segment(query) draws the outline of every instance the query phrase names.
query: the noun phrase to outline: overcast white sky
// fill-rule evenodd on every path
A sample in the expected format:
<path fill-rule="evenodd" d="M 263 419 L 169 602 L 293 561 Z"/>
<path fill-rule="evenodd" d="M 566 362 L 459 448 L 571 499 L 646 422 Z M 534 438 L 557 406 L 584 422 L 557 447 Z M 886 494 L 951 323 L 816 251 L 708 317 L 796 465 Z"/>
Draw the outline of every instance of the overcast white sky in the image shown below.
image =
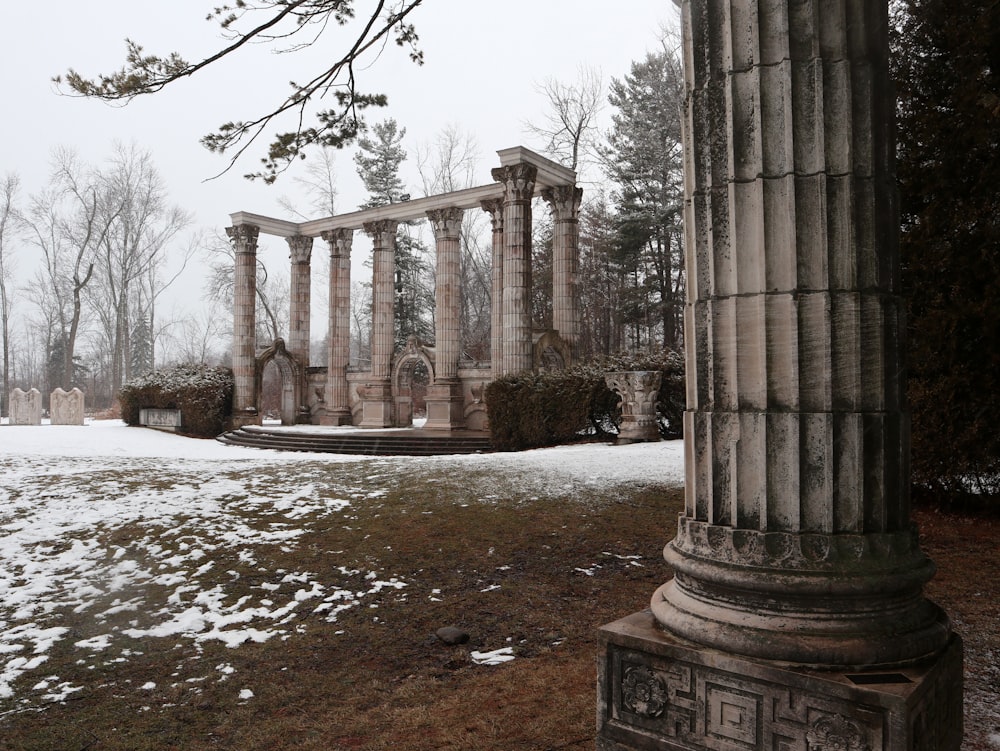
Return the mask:
<path fill-rule="evenodd" d="M 287 94 L 287 82 L 318 68 L 336 40 L 293 55 L 274 55 L 267 46 L 256 46 L 158 94 L 120 107 L 59 95 L 50 78 L 72 67 L 86 75 L 111 72 L 123 62 L 125 37 L 139 41 L 149 53 L 178 52 L 191 61 L 219 46 L 218 25 L 204 18 L 218 0 L 91 0 L 49 0 L 41 13 L 37 4 L 0 2 L 0 68 L 4 115 L 0 117 L 1 173 L 19 173 L 26 195 L 45 183 L 53 147 L 72 146 L 87 160 L 99 162 L 111 152 L 113 141 L 134 142 L 151 153 L 175 203 L 194 214 L 197 227 L 221 232 L 231 212 L 242 210 L 283 217 L 279 196 L 296 197 L 299 190 L 289 172 L 272 187 L 246 181 L 241 174 L 256 168 L 266 140 L 229 174 L 205 181 L 225 167 L 226 159 L 205 151 L 198 139 L 228 120 L 249 118 Z M 669 0 L 492 0 L 428 0 L 413 15 L 427 62 L 421 68 L 409 62 L 404 52 L 392 44 L 361 78 L 360 89 L 387 93 L 390 106 L 372 118 L 395 117 L 407 130 L 409 189 L 420 196 L 413 162 L 417 146 L 429 143 L 447 125 L 474 134 L 481 153 L 476 184 L 489 183 L 489 169 L 498 164 L 494 151 L 519 144 L 537 147 L 524 132 L 524 124 L 545 107 L 535 85 L 548 77 L 574 82 L 582 65 L 602 70 L 605 82 L 626 73 L 631 63 L 657 47 L 662 24 L 675 24 L 675 5 Z M 341 174 L 337 211 L 352 211 L 365 198 L 349 151 L 336 155 Z M 201 296 L 200 284 L 187 284 L 187 295 Z M 359 14 L 370 3 L 358 0 Z"/>

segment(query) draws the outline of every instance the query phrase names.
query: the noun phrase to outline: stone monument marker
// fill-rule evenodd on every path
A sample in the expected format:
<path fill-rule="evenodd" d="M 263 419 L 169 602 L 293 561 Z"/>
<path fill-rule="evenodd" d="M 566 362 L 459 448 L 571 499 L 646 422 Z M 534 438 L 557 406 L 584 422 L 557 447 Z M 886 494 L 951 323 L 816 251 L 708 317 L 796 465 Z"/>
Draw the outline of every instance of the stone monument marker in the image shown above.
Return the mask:
<path fill-rule="evenodd" d="M 669 749 L 840 751 L 958 751 L 962 736 L 962 647 L 945 614 L 921 594 L 934 568 L 920 550 L 909 516 L 909 430 L 904 389 L 904 305 L 900 298 L 892 91 L 887 62 L 888 17 L 886 0 L 675 0 L 682 8 L 686 88 L 685 145 L 687 305 L 686 500 L 676 536 L 664 551 L 675 577 L 653 595 L 651 609 L 602 628 L 598 708 L 598 750 Z"/>
<path fill-rule="evenodd" d="M 74 388 L 69 392 L 57 387 L 50 395 L 50 424 L 55 425 L 84 425 L 84 393 L 78 388 Z"/>
<path fill-rule="evenodd" d="M 40 425 L 42 408 L 41 401 L 41 394 L 37 389 L 33 388 L 26 392 L 17 387 L 11 392 L 9 404 L 9 425 Z"/>

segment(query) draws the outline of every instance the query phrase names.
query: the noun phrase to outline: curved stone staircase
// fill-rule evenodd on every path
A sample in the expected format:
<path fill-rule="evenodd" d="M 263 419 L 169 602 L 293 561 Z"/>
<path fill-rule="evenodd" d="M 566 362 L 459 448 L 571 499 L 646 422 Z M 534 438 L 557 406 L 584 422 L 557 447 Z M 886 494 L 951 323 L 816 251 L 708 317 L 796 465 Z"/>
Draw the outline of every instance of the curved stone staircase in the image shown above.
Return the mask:
<path fill-rule="evenodd" d="M 485 453 L 493 451 L 488 434 L 469 431 L 438 431 L 418 429 L 336 431 L 288 429 L 277 427 L 246 426 L 217 436 L 217 440 L 225 444 L 267 449 L 357 455 L 424 456 Z"/>

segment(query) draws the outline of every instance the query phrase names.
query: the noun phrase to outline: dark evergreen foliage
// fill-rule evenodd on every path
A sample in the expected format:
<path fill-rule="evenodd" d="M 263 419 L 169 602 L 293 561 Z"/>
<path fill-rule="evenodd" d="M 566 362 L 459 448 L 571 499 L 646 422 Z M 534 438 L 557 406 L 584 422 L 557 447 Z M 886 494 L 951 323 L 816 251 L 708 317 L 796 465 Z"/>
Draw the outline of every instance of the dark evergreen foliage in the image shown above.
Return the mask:
<path fill-rule="evenodd" d="M 913 419 L 913 479 L 939 502 L 950 502 L 967 495 L 1000 496 L 1000 269 L 1000 191 L 996 188 L 1000 167 L 1000 1 L 972 0 L 960 4 L 944 0 L 905 0 L 894 4 L 894 70 L 898 88 L 898 171 L 901 201 L 903 282 L 909 302 L 909 390 Z"/>
<path fill-rule="evenodd" d="M 504 451 L 513 451 L 616 435 L 621 419 L 619 396 L 605 384 L 605 373 L 619 370 L 661 370 L 663 374 L 657 404 L 658 419 L 661 436 L 667 438 L 681 438 L 685 388 L 682 358 L 675 352 L 663 350 L 654 354 L 626 353 L 604 358 L 557 372 L 516 374 L 503 377 L 488 384 L 485 397 L 490 418 L 491 439 L 495 448 Z"/>
<path fill-rule="evenodd" d="M 129 425 L 139 425 L 140 410 L 144 408 L 179 409 L 182 414 L 184 433 L 196 436 L 209 437 L 222 433 L 225 429 L 226 418 L 232 413 L 232 399 L 234 383 L 232 372 L 225 368 L 215 368 L 200 364 L 186 364 L 167 369 L 150 372 L 123 385 L 118 395 L 122 418 Z"/>

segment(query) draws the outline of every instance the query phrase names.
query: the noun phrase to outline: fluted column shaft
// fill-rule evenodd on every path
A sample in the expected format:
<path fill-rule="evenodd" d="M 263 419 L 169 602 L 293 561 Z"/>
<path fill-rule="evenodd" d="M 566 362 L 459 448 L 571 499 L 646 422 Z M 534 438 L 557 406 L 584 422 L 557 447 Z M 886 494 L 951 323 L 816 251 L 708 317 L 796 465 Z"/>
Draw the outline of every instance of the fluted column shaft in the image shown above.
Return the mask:
<path fill-rule="evenodd" d="M 532 276 L 531 203 L 537 171 L 533 165 L 521 163 L 491 170 L 493 178 L 504 185 L 503 228 L 503 331 L 501 375 L 531 370 L 533 366 L 531 302 Z"/>
<path fill-rule="evenodd" d="M 289 246 L 291 266 L 288 352 L 294 356 L 304 369 L 309 366 L 311 290 L 311 254 L 313 238 L 306 236 L 294 236 L 286 238 Z"/>
<path fill-rule="evenodd" d="M 395 261 L 396 233 L 398 223 L 394 220 L 383 220 L 364 224 L 364 231 L 373 238 L 373 292 L 372 296 L 371 373 L 373 379 L 389 381 L 391 373 L 391 359 L 394 347 Z"/>
<path fill-rule="evenodd" d="M 687 369 L 687 497 L 677 536 L 665 551 L 676 578 L 655 595 L 652 609 L 666 628 L 694 641 L 745 654 L 802 663 L 887 664 L 916 660 L 942 648 L 948 637 L 939 612 L 920 596 L 932 570 L 909 527 L 908 430 L 903 391 L 903 348 L 894 178 L 893 96 L 887 66 L 887 12 L 884 0 L 809 0 L 803 2 L 744 0 L 686 0 L 682 1 L 686 88 L 685 143 L 687 304 L 685 314 Z"/>
<path fill-rule="evenodd" d="M 578 281 L 579 253 L 579 211 L 583 189 L 570 184 L 547 189 L 541 194 L 550 206 L 553 220 L 552 301 L 553 327 L 574 351 L 579 339 L 580 325 Z"/>
<path fill-rule="evenodd" d="M 256 415 L 255 394 L 255 352 L 256 348 L 255 315 L 256 291 L 256 256 L 259 227 L 244 224 L 226 228 L 226 232 L 233 245 L 235 257 L 233 305 L 233 333 L 232 364 L 234 376 L 234 414 L 238 417 Z"/>
<path fill-rule="evenodd" d="M 461 273 L 460 232 L 464 211 L 458 207 L 428 211 L 436 242 L 435 311 L 435 382 L 457 380 L 460 351 L 460 303 Z"/>
<path fill-rule="evenodd" d="M 492 199 L 481 202 L 482 209 L 490 215 L 492 225 L 491 268 L 491 339 L 490 344 L 492 377 L 496 378 L 502 375 L 503 337 L 503 234 L 503 199 Z"/>
<path fill-rule="evenodd" d="M 326 411 L 320 422 L 324 424 L 338 425 L 350 423 L 350 411 L 347 373 L 350 357 L 350 287 L 351 253 L 353 241 L 353 229 L 338 229 L 324 232 L 322 236 L 329 246 L 330 257 L 329 280 L 329 300 L 328 321 L 329 335 L 327 365 L 327 378 L 324 396 Z"/>

